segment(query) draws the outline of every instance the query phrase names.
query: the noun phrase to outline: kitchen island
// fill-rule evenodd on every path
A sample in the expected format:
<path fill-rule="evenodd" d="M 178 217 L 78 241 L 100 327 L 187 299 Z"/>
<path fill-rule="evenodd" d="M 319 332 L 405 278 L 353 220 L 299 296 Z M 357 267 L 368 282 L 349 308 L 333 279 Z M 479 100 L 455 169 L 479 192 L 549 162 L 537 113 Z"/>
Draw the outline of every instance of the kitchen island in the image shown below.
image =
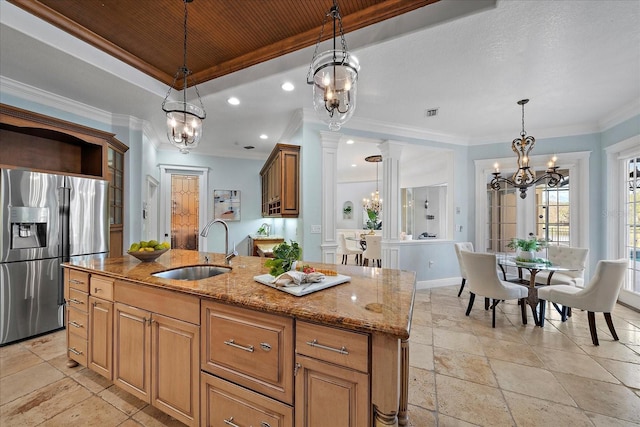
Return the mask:
<path fill-rule="evenodd" d="M 405 271 L 310 263 L 316 268 L 336 269 L 338 273 L 352 277 L 349 282 L 303 296 L 297 297 L 254 281 L 253 277 L 268 273 L 262 257 L 235 257 L 229 272 L 201 280 L 188 281 L 158 278 L 152 273 L 187 266 L 208 264 L 224 266 L 224 255 L 183 250 L 172 250 L 152 262 L 142 263 L 130 256 L 65 264 L 65 298 L 67 302 L 67 335 L 70 359 L 94 370 L 124 389 L 189 425 L 238 425 L 291 426 L 336 425 L 370 426 L 407 425 L 408 342 L 415 290 L 415 273 Z"/>

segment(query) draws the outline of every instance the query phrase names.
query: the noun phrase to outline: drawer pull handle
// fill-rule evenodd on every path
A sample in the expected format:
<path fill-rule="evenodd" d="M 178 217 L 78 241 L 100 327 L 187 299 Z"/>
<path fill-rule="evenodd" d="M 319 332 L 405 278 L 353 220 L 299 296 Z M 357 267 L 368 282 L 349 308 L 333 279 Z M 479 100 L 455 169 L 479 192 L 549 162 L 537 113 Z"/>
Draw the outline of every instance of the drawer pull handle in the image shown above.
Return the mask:
<path fill-rule="evenodd" d="M 83 354 L 82 352 L 75 349 L 76 348 L 70 347 L 72 348 L 68 348 L 68 352 L 69 351 L 77 355 L 81 355 Z"/>
<path fill-rule="evenodd" d="M 73 326 L 77 328 L 81 328 L 84 326 L 74 321 L 69 321 L 69 325 Z"/>
<path fill-rule="evenodd" d="M 349 353 L 346 348 L 347 347 L 343 346 L 339 349 L 323 345 L 318 343 L 316 338 L 312 341 L 308 342 L 305 342 L 310 346 L 339 353 L 344 355 L 348 355 Z"/>
<path fill-rule="evenodd" d="M 268 423 L 263 421 L 263 422 L 260 423 L 260 427 L 270 427 L 272 426 Z"/>
<path fill-rule="evenodd" d="M 84 302 L 80 300 L 74 298 L 70 298 L 72 299 L 69 299 L 69 302 L 76 304 L 80 304 L 80 305 L 84 304 Z"/>
<path fill-rule="evenodd" d="M 267 342 L 263 342 L 259 344 L 262 350 L 267 351 L 267 352 L 271 350 L 271 348 L 270 344 L 266 343 Z"/>
<path fill-rule="evenodd" d="M 223 419 L 223 422 L 228 425 L 234 427 L 241 427 L 239 426 L 233 422 L 233 417 L 228 418 L 230 419 Z"/>
<path fill-rule="evenodd" d="M 249 352 L 253 352 L 255 350 L 254 349 L 253 345 L 245 346 L 240 345 L 235 343 L 234 340 L 235 339 L 231 339 L 227 341 L 224 341 L 224 344 Z"/>
<path fill-rule="evenodd" d="M 97 287 L 94 288 L 94 293 L 97 293 L 102 291 L 103 290 Z"/>
<path fill-rule="evenodd" d="M 75 284 L 84 284 L 85 282 L 81 280 L 74 279 L 70 279 L 69 282 Z"/>

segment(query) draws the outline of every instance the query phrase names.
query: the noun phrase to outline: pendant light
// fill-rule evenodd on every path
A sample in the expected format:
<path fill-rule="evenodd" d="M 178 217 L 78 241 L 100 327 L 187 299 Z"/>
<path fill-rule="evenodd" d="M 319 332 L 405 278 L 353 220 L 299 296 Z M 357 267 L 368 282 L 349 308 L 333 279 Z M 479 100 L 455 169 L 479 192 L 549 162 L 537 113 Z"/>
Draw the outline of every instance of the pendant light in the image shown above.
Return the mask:
<path fill-rule="evenodd" d="M 360 66 L 357 58 L 348 52 L 343 30 L 342 21 L 337 2 L 334 0 L 334 4 L 325 16 L 307 76 L 307 83 L 313 86 L 313 106 L 320 119 L 327 123 L 331 130 L 336 131 L 353 115 L 356 105 L 356 94 L 358 73 Z M 325 24 L 330 16 L 333 21 L 333 49 L 318 54 L 318 48 L 322 40 Z M 336 41 L 339 34 L 340 40 L 340 47 L 338 50 Z"/>
<path fill-rule="evenodd" d="M 195 90 L 200 106 L 187 103 L 188 76 L 192 73 L 187 67 L 187 19 L 188 15 L 187 4 L 194 0 L 183 0 L 184 4 L 184 50 L 183 63 L 182 67 L 178 68 L 173 81 L 162 104 L 162 109 L 166 113 L 167 123 L 167 135 L 170 143 L 178 148 L 182 154 L 187 154 L 193 149 L 197 147 L 202 136 L 202 121 L 206 118 L 206 113 L 196 85 L 194 85 Z M 181 101 L 172 101 L 168 100 L 171 91 L 181 76 L 183 83 Z"/>

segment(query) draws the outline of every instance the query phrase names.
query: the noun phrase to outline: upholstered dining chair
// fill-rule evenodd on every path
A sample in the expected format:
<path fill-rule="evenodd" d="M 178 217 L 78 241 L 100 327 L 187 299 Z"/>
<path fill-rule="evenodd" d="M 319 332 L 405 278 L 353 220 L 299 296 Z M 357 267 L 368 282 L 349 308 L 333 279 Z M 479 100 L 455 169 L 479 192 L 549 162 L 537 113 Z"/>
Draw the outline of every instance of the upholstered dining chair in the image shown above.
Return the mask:
<path fill-rule="evenodd" d="M 469 316 L 475 299 L 475 294 L 480 295 L 493 300 L 491 305 L 492 311 L 492 327 L 495 328 L 495 313 L 496 307 L 500 301 L 516 299 L 520 301 L 521 307 L 522 323 L 527 325 L 527 319 L 526 308 L 527 304 L 526 299 L 528 295 L 528 287 L 500 280 L 496 268 L 496 254 L 465 251 L 460 252 L 464 266 L 467 273 L 467 284 L 470 294 L 470 299 L 466 312 L 466 316 Z"/>
<path fill-rule="evenodd" d="M 382 250 L 381 247 L 382 236 L 378 235 L 365 235 L 366 248 L 363 254 L 364 261 L 364 265 L 369 265 L 368 260 L 372 261 L 371 265 L 381 267 Z"/>
<path fill-rule="evenodd" d="M 598 262 L 594 275 L 584 289 L 568 285 L 560 285 L 538 288 L 538 297 L 540 301 L 540 325 L 544 327 L 544 321 L 546 301 L 562 304 L 562 321 L 566 321 L 566 307 L 571 307 L 588 311 L 588 320 L 592 341 L 595 346 L 599 346 L 595 322 L 595 312 L 602 312 L 614 340 L 619 340 L 612 321 L 611 315 L 622 286 L 628 263 L 626 259 L 602 260 Z"/>
<path fill-rule="evenodd" d="M 584 248 L 560 246 L 549 246 L 547 256 L 552 265 L 555 266 L 570 268 L 575 270 L 556 272 L 551 275 L 551 280 L 549 280 L 550 271 L 541 271 L 536 274 L 536 283 L 555 285 L 566 285 L 583 287 L 584 283 L 584 273 L 586 266 L 586 262 L 589 251 L 589 248 Z"/>
<path fill-rule="evenodd" d="M 350 247 L 347 242 L 346 237 L 344 233 L 338 233 L 338 250 L 342 255 L 342 264 L 348 264 L 348 255 L 354 255 L 356 265 L 362 265 L 362 258 L 363 250 L 354 247 Z"/>
<path fill-rule="evenodd" d="M 467 278 L 466 271 L 462 262 L 462 258 L 460 252 L 464 250 L 465 251 L 474 252 L 474 248 L 472 242 L 459 242 L 454 244 L 455 252 L 458 260 L 460 272 L 461 272 L 462 279 L 458 294 L 458 297 L 460 297 L 465 285 Z"/>

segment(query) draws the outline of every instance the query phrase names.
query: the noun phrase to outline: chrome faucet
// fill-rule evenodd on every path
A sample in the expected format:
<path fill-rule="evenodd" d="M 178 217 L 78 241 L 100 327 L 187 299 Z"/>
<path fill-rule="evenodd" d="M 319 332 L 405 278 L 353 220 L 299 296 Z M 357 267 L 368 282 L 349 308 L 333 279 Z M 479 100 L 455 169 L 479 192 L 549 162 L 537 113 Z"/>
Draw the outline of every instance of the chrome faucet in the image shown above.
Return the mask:
<path fill-rule="evenodd" d="M 270 234 L 271 225 L 267 224 L 268 223 L 263 223 L 260 228 L 264 230 L 267 237 L 271 235 Z"/>
<path fill-rule="evenodd" d="M 238 254 L 235 248 L 235 241 L 233 245 L 233 250 L 229 253 L 229 233 L 228 226 L 226 222 L 220 219 L 213 219 L 204 227 L 200 234 L 203 237 L 207 237 L 210 227 L 215 223 L 220 223 L 224 226 L 225 230 L 225 264 L 229 265 L 231 259 L 238 255 Z"/>

